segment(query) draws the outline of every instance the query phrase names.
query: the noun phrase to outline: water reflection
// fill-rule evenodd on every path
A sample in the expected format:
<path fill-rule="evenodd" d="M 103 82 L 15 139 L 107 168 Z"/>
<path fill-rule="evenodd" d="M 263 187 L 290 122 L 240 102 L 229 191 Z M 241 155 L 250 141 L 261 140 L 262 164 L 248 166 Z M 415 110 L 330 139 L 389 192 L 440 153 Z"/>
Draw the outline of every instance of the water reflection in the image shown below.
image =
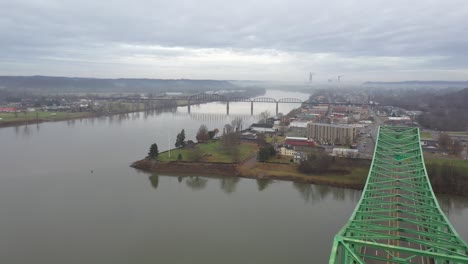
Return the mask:
<path fill-rule="evenodd" d="M 65 121 L 67 122 L 67 126 L 70 127 L 74 127 L 76 122 L 76 119 L 73 119 Z"/>
<path fill-rule="evenodd" d="M 447 216 L 455 215 L 459 215 L 462 214 L 463 210 L 467 208 L 468 208 L 468 200 L 466 197 L 447 195 L 437 195 L 437 199 L 442 210 Z"/>
<path fill-rule="evenodd" d="M 240 178 L 236 177 L 223 177 L 221 178 L 220 179 L 220 186 L 223 191 L 228 194 L 235 192 L 236 188 L 237 185 L 240 180 Z"/>
<path fill-rule="evenodd" d="M 101 115 L 93 117 L 84 118 L 67 120 L 65 121 L 68 127 L 75 127 L 77 120 L 81 123 L 93 125 L 96 123 L 99 124 L 104 124 L 119 125 L 123 125 L 125 121 L 134 121 L 139 119 L 143 116 L 143 120 L 153 117 L 158 116 L 165 113 L 173 113 L 177 112 L 177 107 L 169 107 L 171 108 L 149 110 L 145 111 L 137 112 L 122 113 L 110 115 Z"/>
<path fill-rule="evenodd" d="M 273 180 L 269 179 L 258 179 L 256 180 L 257 184 L 258 190 L 261 191 L 265 190 L 270 184 L 274 182 Z"/>
<path fill-rule="evenodd" d="M 352 201 L 357 203 L 361 196 L 361 191 L 350 189 L 332 187 L 324 185 L 317 185 L 306 183 L 301 183 L 293 182 L 292 185 L 299 193 L 305 202 L 313 204 L 330 198 L 337 201 Z M 222 191 L 227 194 L 231 194 L 235 192 L 238 184 L 242 178 L 236 177 L 212 177 L 190 176 L 177 176 L 177 180 L 180 184 L 184 181 L 189 188 L 193 190 L 202 190 L 206 187 L 209 180 L 218 180 Z M 446 211 L 455 210 L 460 211 L 467 207 L 468 207 L 468 199 L 462 199 L 456 200 L 452 197 L 443 197 L 439 199 L 442 208 Z M 266 189 L 276 181 L 269 179 L 256 179 L 257 189 L 260 192 Z M 159 185 L 159 175 L 153 173 L 149 178 L 150 183 L 154 189 L 157 189 Z M 165 177 L 175 177 L 173 176 L 162 176 Z"/>
<path fill-rule="evenodd" d="M 187 180 L 185 181 L 186 185 L 192 189 L 193 190 L 201 190 L 205 188 L 208 181 L 208 179 L 203 178 L 196 176 L 195 177 L 189 176 Z"/>
<path fill-rule="evenodd" d="M 154 174 L 150 176 L 149 179 L 153 188 L 156 190 L 158 188 L 159 182 L 159 175 Z"/>
<path fill-rule="evenodd" d="M 355 202 L 359 200 L 361 195 L 361 191 L 349 189 L 332 187 L 324 185 L 316 185 L 305 183 L 298 183 L 294 182 L 293 186 L 299 193 L 305 202 L 309 202 L 314 203 L 325 199 L 331 194 L 334 200 L 342 201 L 346 199 Z"/>
<path fill-rule="evenodd" d="M 313 188 L 311 184 L 298 183 L 294 182 L 293 185 L 293 186 L 300 194 L 305 201 L 308 202 L 311 200 L 315 200 L 313 199 L 314 195 L 314 191 Z"/>
<path fill-rule="evenodd" d="M 30 135 L 34 132 L 32 127 L 31 127 L 32 125 L 25 124 L 27 125 L 19 126 L 15 126 L 14 129 L 15 135 L 18 136 L 27 137 L 25 138 L 32 136 Z M 36 126 L 36 131 L 38 132 L 39 130 L 38 123 Z"/>
<path fill-rule="evenodd" d="M 31 131 L 29 126 L 27 125 L 26 124 L 23 128 L 23 134 L 25 137 L 29 137 L 31 135 Z"/>

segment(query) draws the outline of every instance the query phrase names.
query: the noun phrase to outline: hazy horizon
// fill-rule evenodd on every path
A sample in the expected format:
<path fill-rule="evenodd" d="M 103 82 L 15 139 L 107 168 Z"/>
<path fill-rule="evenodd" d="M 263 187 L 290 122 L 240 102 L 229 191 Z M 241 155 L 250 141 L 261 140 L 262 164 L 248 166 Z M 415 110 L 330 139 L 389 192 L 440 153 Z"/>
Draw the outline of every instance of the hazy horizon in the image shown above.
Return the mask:
<path fill-rule="evenodd" d="M 286 82 L 302 83 L 308 81 L 309 72 L 314 72 L 314 82 L 323 83 L 344 74 L 343 83 L 422 80 L 466 81 L 468 74 L 468 37 L 468 5 L 462 0 L 436 1 L 385 1 L 381 0 L 319 1 L 296 0 L 292 1 L 251 1 L 221 2 L 211 0 L 197 1 L 115 1 L 111 4 L 86 0 L 80 2 L 51 0 L 0 2 L 0 76 L 28 76 L 32 75 L 99 78 L 197 79 Z"/>
<path fill-rule="evenodd" d="M 431 82 L 437 83 L 438 82 L 444 83 L 446 82 L 461 83 L 468 82 L 468 78 L 465 80 L 412 80 L 390 81 L 379 81 L 369 80 L 361 82 L 357 81 L 349 81 L 340 83 L 335 80 L 331 83 L 327 81 L 315 81 L 311 83 L 307 80 L 301 81 L 295 81 L 267 80 L 229 79 L 201 78 L 161 78 L 141 77 L 143 78 L 135 77 L 108 77 L 70 76 L 64 76 L 42 75 L 0 75 L 0 77 L 13 77 L 24 78 L 33 77 L 56 78 L 85 79 L 91 79 L 114 80 L 125 79 L 129 80 L 133 79 L 138 80 L 138 79 L 159 80 L 175 81 L 179 80 L 198 81 L 216 81 L 239 82 L 255 82 L 271 84 L 280 84 L 303 85 L 326 84 L 345 85 L 349 84 L 350 85 L 362 84 L 367 82 L 372 83 L 389 83 L 389 84 L 393 82 L 397 83 L 414 82 L 418 83 Z"/>

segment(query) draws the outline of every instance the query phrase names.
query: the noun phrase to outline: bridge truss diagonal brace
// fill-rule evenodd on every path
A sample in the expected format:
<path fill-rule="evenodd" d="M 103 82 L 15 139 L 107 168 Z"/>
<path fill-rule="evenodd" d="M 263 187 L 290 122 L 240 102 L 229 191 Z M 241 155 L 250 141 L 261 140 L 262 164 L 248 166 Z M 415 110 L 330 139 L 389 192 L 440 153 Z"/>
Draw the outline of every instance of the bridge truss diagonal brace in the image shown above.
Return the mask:
<path fill-rule="evenodd" d="M 468 245 L 462 240 L 443 213 L 436 199 L 428 178 L 420 143 L 419 129 L 411 127 L 381 126 L 379 130 L 370 171 L 360 200 L 348 222 L 335 237 L 329 263 L 365 263 L 370 259 L 394 263 L 407 263 L 415 258 L 426 258 L 432 263 L 468 263 Z M 415 249 L 415 243 L 420 247 Z"/>

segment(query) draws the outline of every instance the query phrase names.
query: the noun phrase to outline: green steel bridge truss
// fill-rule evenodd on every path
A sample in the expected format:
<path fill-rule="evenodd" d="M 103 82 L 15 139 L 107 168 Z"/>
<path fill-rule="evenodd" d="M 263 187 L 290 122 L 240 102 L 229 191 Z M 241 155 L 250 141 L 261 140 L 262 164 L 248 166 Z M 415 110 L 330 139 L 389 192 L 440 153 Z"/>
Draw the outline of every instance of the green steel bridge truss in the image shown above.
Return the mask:
<path fill-rule="evenodd" d="M 380 126 L 371 167 L 367 181 L 360 201 L 348 222 L 335 237 L 329 263 L 435 263 L 468 263 L 468 246 L 458 235 L 440 208 L 428 179 L 421 148 L 418 128 L 387 126 Z"/>

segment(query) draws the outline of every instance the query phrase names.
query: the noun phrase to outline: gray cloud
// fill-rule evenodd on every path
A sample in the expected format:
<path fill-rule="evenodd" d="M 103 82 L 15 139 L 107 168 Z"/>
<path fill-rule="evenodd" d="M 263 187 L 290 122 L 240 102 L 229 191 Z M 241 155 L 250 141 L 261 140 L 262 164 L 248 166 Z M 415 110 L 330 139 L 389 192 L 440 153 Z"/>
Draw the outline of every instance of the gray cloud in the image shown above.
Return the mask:
<path fill-rule="evenodd" d="M 432 74 L 440 72 L 438 79 L 461 78 L 468 73 L 468 6 L 464 0 L 416 0 L 412 1 L 354 0 L 313 1 L 309 0 L 275 1 L 220 1 L 214 0 L 192 1 L 157 1 L 141 0 L 137 1 L 51 0 L 21 0 L 0 2 L 0 74 L 29 74 L 96 75 L 104 77 L 161 77 L 259 79 L 293 79 L 304 78 L 306 72 L 312 71 L 329 75 L 340 71 L 356 76 L 355 80 L 371 79 L 375 76 L 385 79 L 384 71 L 392 71 L 389 78 L 396 79 L 406 78 L 408 70 L 412 72 L 415 78 L 435 78 Z"/>

